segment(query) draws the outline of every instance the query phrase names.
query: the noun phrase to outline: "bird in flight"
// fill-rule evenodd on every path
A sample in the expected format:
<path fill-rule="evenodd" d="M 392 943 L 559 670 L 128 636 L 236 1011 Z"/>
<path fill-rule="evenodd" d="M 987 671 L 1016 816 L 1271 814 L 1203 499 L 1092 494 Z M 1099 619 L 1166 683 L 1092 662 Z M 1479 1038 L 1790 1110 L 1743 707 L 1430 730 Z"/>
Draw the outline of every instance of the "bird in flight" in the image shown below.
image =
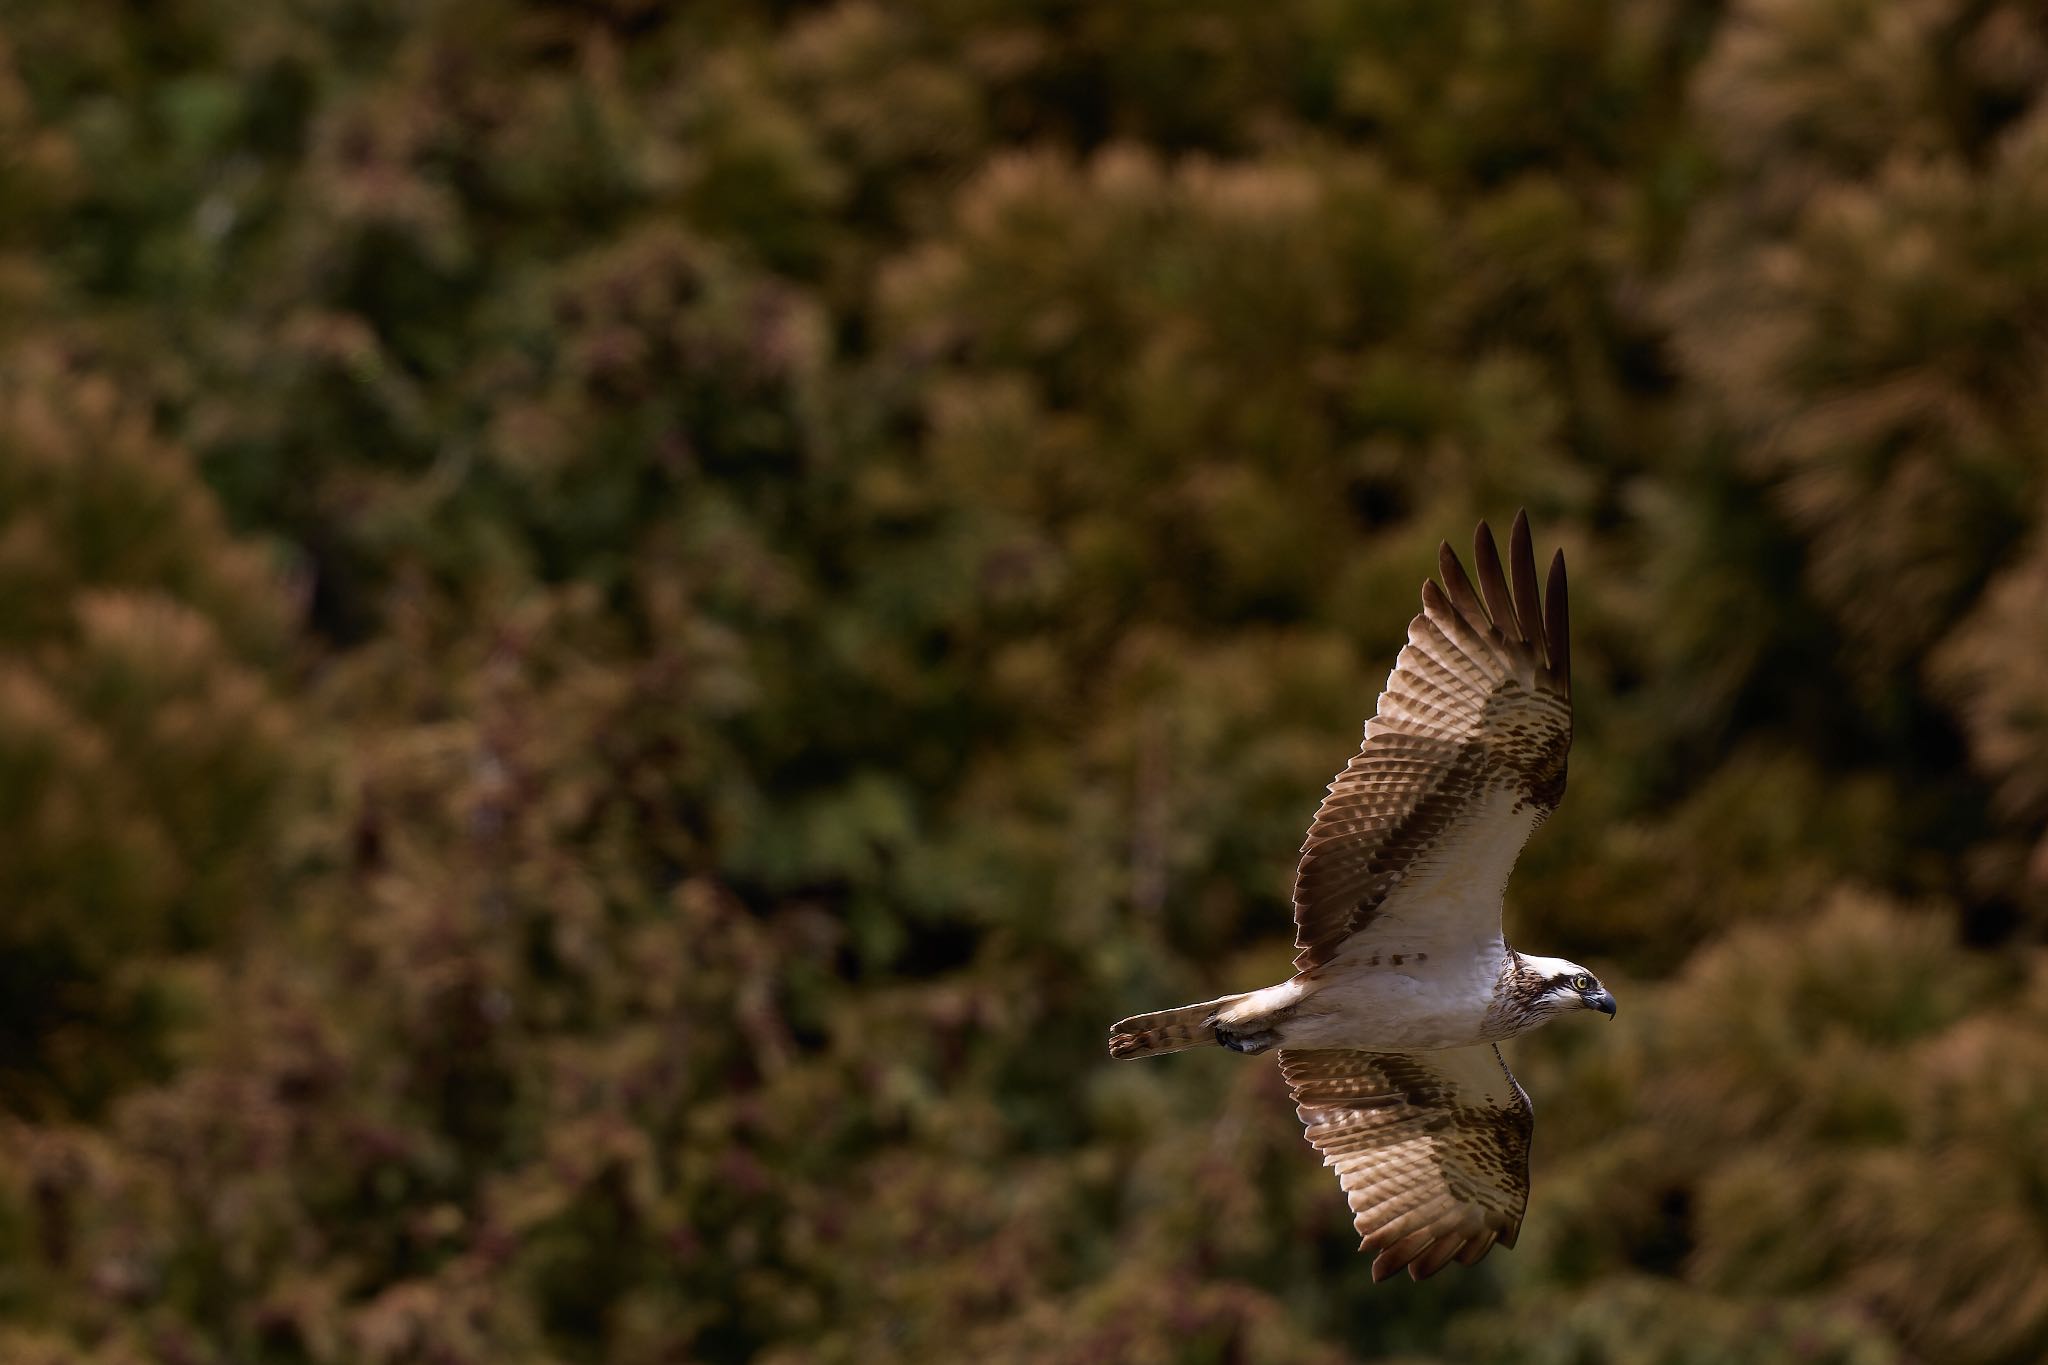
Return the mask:
<path fill-rule="evenodd" d="M 1331 783 L 1303 845 L 1293 893 L 1298 951 L 1291 980 L 1259 990 L 1125 1019 L 1112 1027 L 1110 1054 L 1131 1059 L 1212 1044 L 1250 1054 L 1275 1048 L 1309 1140 L 1337 1172 L 1377 1281 L 1406 1268 L 1419 1281 L 1454 1260 L 1471 1266 L 1497 1243 L 1514 1246 L 1527 1203 L 1532 1105 L 1501 1057 L 1497 1043 L 1577 1010 L 1615 1016 L 1615 999 L 1585 966 L 1509 948 L 1502 930 L 1503 889 L 1524 842 L 1562 799 L 1571 731 L 1567 590 L 1562 550 L 1553 559 L 1541 594 L 1525 512 L 1515 519 L 1505 572 L 1490 528 L 1480 522 L 1473 543 L 1478 589 L 1447 542 L 1439 550 L 1440 582 L 1424 581 L 1422 602 L 1357 753 Z"/>

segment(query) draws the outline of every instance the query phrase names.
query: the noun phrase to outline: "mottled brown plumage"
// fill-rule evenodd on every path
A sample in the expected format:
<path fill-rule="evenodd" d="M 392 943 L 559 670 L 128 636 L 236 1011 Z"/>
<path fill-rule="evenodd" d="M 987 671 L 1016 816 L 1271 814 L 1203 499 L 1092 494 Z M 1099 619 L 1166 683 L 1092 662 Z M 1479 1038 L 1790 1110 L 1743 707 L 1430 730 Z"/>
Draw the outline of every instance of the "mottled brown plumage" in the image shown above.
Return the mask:
<path fill-rule="evenodd" d="M 1570 740 L 1570 676 L 1565 570 L 1561 550 L 1551 561 L 1548 617 L 1539 604 L 1527 518 L 1518 516 L 1510 539 L 1514 587 L 1508 585 L 1491 532 L 1482 521 L 1475 534 L 1475 559 L 1486 596 L 1484 605 L 1447 542 L 1438 551 L 1444 586 L 1424 582 L 1424 611 L 1417 616 L 1358 753 L 1333 781 L 1303 844 L 1294 893 L 1299 971 L 1326 964 L 1377 916 L 1383 901 L 1406 878 L 1417 855 L 1438 842 L 1489 788 L 1513 789 L 1542 819 L 1562 798 Z"/>
<path fill-rule="evenodd" d="M 1380 1281 L 1405 1268 L 1420 1280 L 1454 1260 L 1470 1265 L 1497 1242 L 1513 1247 L 1527 1201 L 1527 1156 L 1533 1116 L 1529 1102 L 1493 1046 L 1424 1054 L 1282 1050 L 1279 1064 L 1292 1089 L 1307 1137 L 1338 1175 L 1361 1238 L 1360 1251 L 1374 1253 L 1373 1277 Z"/>
<path fill-rule="evenodd" d="M 1306 837 L 1295 881 L 1296 974 L 1282 985 L 1121 1020 L 1109 1043 L 1115 1057 L 1147 1056 L 1215 1041 L 1244 1053 L 1277 1048 L 1310 1140 L 1338 1172 L 1376 1279 L 1405 1268 L 1418 1279 L 1453 1261 L 1471 1265 L 1497 1243 L 1513 1246 L 1527 1200 L 1531 1107 L 1494 1045 L 1572 1009 L 1614 1010 L 1613 997 L 1579 964 L 1509 949 L 1501 932 L 1501 894 L 1524 841 L 1562 799 L 1571 734 L 1569 627 L 1563 554 L 1553 556 L 1546 589 L 1539 589 L 1526 516 L 1516 517 L 1505 566 L 1484 522 L 1474 534 L 1476 585 L 1447 544 L 1439 552 L 1442 583 L 1424 582 L 1422 602 L 1357 753 L 1332 782 Z"/>

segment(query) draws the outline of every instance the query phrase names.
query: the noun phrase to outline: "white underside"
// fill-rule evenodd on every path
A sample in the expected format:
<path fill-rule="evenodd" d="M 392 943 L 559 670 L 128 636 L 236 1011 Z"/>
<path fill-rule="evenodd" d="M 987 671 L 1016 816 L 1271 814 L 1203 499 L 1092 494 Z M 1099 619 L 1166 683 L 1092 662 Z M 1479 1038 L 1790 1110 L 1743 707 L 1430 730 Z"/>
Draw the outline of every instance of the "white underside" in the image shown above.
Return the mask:
<path fill-rule="evenodd" d="M 1427 969 L 1365 968 L 1271 989 L 1298 993 L 1294 1011 L 1279 1027 L 1283 1045 L 1307 1048 L 1350 1048 L 1373 1051 L 1431 1050 L 1469 1046 L 1496 1040 L 1499 1032 L 1489 1029 L 1489 1010 L 1501 955 L 1497 954 L 1489 971 L 1435 973 Z"/>
<path fill-rule="evenodd" d="M 1539 816 L 1516 792 L 1498 788 L 1476 802 L 1456 832 L 1418 859 L 1366 928 L 1347 941 L 1336 958 L 1315 971 L 1249 996 L 1232 1014 L 1245 1022 L 1281 1009 L 1292 1011 L 1276 1024 L 1284 1046 L 1392 1051 L 1457 1048 L 1495 1041 L 1502 1036 L 1489 1011 L 1507 950 L 1501 931 L 1502 894 L 1510 871 Z"/>

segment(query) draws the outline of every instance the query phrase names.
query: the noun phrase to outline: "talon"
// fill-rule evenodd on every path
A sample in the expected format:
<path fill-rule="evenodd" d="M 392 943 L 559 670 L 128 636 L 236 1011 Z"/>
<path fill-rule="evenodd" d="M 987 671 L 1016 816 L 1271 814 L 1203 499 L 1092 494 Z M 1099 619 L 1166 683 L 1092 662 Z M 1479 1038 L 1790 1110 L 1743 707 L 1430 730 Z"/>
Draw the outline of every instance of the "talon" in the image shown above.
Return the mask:
<path fill-rule="evenodd" d="M 1225 1048 L 1244 1054 L 1256 1054 L 1267 1050 L 1277 1041 L 1276 1036 L 1270 1029 L 1247 1033 L 1235 1030 L 1223 1025 L 1215 1025 L 1214 1032 L 1218 1043 Z"/>

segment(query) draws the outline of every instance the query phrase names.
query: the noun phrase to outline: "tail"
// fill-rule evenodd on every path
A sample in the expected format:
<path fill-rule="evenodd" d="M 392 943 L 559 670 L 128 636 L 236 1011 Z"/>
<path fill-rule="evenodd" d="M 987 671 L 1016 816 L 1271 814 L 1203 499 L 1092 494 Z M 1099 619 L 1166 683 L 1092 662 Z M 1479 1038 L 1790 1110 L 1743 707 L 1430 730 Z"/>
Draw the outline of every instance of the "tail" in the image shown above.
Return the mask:
<path fill-rule="evenodd" d="M 1136 1058 L 1179 1051 L 1218 1043 L 1215 1026 L 1218 1015 L 1227 1008 L 1245 999 L 1250 992 L 1185 1006 L 1131 1017 L 1114 1024 L 1109 1042 L 1110 1055 L 1117 1058 Z"/>

